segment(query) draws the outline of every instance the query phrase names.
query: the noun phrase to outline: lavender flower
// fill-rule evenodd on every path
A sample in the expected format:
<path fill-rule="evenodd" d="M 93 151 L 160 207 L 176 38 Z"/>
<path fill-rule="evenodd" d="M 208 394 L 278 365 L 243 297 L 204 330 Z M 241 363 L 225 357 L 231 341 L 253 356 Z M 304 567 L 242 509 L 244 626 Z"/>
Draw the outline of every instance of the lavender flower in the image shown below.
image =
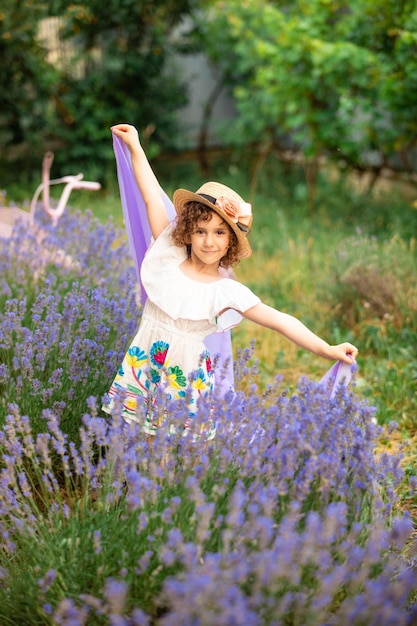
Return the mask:
<path fill-rule="evenodd" d="M 128 589 L 126 583 L 123 581 L 112 579 L 106 581 L 104 592 L 104 596 L 109 608 L 109 614 L 114 615 L 121 616 L 124 611 Z"/>
<path fill-rule="evenodd" d="M 49 569 L 46 573 L 44 577 L 38 580 L 38 583 L 40 591 L 44 594 L 48 591 L 51 586 L 56 578 L 56 571 L 53 569 Z"/>

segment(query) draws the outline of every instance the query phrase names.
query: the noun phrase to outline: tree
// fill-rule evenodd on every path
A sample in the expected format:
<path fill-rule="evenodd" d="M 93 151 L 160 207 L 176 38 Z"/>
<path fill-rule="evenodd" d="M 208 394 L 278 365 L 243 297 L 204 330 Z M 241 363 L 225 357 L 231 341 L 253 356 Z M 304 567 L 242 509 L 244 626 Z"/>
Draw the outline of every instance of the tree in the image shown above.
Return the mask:
<path fill-rule="evenodd" d="M 65 24 L 64 37 L 71 38 L 78 52 L 72 66 L 82 67 L 82 73 L 63 72 L 55 97 L 57 121 L 52 133 L 66 143 L 65 162 L 82 163 L 91 172 L 93 166 L 102 170 L 107 161 L 113 161 L 112 149 L 109 139 L 109 128 L 112 124 L 126 120 L 153 134 L 155 147 L 169 144 L 176 131 L 176 111 L 186 103 L 186 90 L 176 75 L 170 75 L 166 70 L 166 64 L 175 47 L 170 35 L 173 29 L 192 8 L 192 1 L 184 0 L 177 2 L 170 0 L 105 0 L 91 0 L 87 3 L 62 2 L 63 20 Z"/>
<path fill-rule="evenodd" d="M 46 62 L 46 52 L 37 38 L 37 24 L 46 14 L 46 4 L 33 0 L 18 1 L 14 0 L 3 0 L 0 12 L 0 56 L 1 60 L 0 79 L 0 144 L 4 153 L 11 152 L 14 159 L 20 154 L 24 145 L 30 145 L 33 153 L 41 146 L 45 123 L 44 112 L 48 102 L 50 92 L 56 78 L 55 69 Z"/>
<path fill-rule="evenodd" d="M 207 19 L 201 21 L 199 31 L 208 54 L 233 88 L 239 116 L 232 133 L 243 143 L 251 141 L 263 146 L 265 153 L 273 146 L 291 143 L 304 155 L 312 191 L 319 157 L 324 155 L 356 168 L 373 168 L 377 172 L 397 155 L 401 155 L 403 168 L 412 169 L 412 162 L 409 157 L 417 139 L 417 10 L 414 0 L 295 0 L 290 2 L 266 0 L 219 0 L 212 3 Z"/>
<path fill-rule="evenodd" d="M 112 124 L 129 120 L 154 138 L 150 153 L 160 146 L 169 144 L 177 131 L 176 111 L 187 101 L 186 89 L 177 74 L 169 73 L 166 68 L 176 44 L 170 34 L 183 17 L 191 13 L 196 0 L 94 0 L 76 3 L 65 0 L 52 0 L 48 5 L 18 0 L 6 0 L 6 7 L 1 16 L 4 33 L 9 22 L 7 45 L 13 50 L 14 56 L 9 68 L 2 68 L 3 92 L 7 92 L 7 81 L 12 80 L 16 85 L 14 111 L 0 121 L 4 145 L 9 146 L 20 140 L 29 146 L 31 135 L 25 132 L 27 124 L 21 108 L 26 105 L 25 114 L 37 112 L 39 116 L 31 134 L 38 133 L 38 142 L 44 150 L 52 147 L 56 151 L 55 172 L 60 173 L 65 169 L 83 170 L 86 175 L 103 178 L 113 157 L 109 129 Z M 38 39 L 38 22 L 46 16 L 59 18 L 59 37 L 70 49 L 65 58 L 48 63 L 46 42 L 40 43 Z M 22 130 L 19 135 L 5 132 L 13 119 Z M 31 96 L 32 110 L 27 97 L 20 102 L 23 81 Z M 27 54 L 23 44 L 24 58 L 22 54 L 22 40 L 27 45 Z"/>

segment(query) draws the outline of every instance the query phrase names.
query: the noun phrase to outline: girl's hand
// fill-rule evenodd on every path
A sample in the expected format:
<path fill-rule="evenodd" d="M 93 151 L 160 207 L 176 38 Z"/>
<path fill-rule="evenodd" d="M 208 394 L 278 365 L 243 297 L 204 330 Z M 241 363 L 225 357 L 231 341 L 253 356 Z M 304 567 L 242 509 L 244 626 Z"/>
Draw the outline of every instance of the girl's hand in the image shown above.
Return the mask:
<path fill-rule="evenodd" d="M 350 364 L 354 363 L 357 355 L 358 355 L 358 349 L 353 345 L 346 342 L 335 346 L 329 346 L 329 350 L 328 357 L 333 360 L 339 360 L 344 362 Z"/>
<path fill-rule="evenodd" d="M 139 137 L 137 129 L 133 126 L 128 124 L 119 124 L 111 127 L 111 131 L 117 136 L 122 139 L 129 149 L 131 153 L 140 148 L 140 144 Z"/>

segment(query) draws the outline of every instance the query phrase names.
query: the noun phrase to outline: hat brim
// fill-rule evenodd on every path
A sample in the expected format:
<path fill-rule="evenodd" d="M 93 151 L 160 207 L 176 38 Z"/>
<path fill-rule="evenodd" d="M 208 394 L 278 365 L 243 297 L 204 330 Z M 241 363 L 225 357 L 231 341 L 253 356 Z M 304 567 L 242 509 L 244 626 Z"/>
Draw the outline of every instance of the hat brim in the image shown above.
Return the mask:
<path fill-rule="evenodd" d="M 175 191 L 173 197 L 173 203 L 177 214 L 181 212 L 187 202 L 194 201 L 204 205 L 211 209 L 219 215 L 223 221 L 227 223 L 236 235 L 238 241 L 240 258 L 247 258 L 252 254 L 252 250 L 246 236 L 236 223 L 231 220 L 222 210 L 203 196 L 185 189 L 180 188 Z"/>

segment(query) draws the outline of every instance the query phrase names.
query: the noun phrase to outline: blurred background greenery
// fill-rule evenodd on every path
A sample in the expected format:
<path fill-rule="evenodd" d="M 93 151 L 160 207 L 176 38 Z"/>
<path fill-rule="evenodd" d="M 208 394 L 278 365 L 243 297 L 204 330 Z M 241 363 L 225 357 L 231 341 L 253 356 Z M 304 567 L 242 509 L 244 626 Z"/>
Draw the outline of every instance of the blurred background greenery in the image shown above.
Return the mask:
<path fill-rule="evenodd" d="M 140 128 L 150 156 L 192 145 L 202 169 L 207 169 L 207 145 L 238 146 L 250 151 L 253 159 L 252 186 L 256 186 L 257 175 L 271 151 L 279 154 L 282 160 L 304 162 L 310 202 L 314 201 L 315 184 L 323 159 L 334 162 L 339 171 L 355 170 L 368 174 L 370 187 L 386 169 L 415 182 L 417 119 L 417 10 L 414 0 L 307 0 L 174 0 L 92 0 L 76 3 L 66 0 L 37 1 L 3 0 L 0 15 L 0 141 L 1 149 L 0 172 L 4 185 L 14 181 L 17 170 L 21 179 L 31 178 L 47 148 L 56 151 L 55 169 L 58 176 L 74 167 L 106 184 L 114 161 L 107 129 L 116 122 L 128 121 Z M 217 103 L 226 92 L 233 102 L 233 115 L 223 119 L 215 115 Z M 189 114 L 180 116 L 192 98 L 198 104 L 199 116 L 191 135 Z"/>

